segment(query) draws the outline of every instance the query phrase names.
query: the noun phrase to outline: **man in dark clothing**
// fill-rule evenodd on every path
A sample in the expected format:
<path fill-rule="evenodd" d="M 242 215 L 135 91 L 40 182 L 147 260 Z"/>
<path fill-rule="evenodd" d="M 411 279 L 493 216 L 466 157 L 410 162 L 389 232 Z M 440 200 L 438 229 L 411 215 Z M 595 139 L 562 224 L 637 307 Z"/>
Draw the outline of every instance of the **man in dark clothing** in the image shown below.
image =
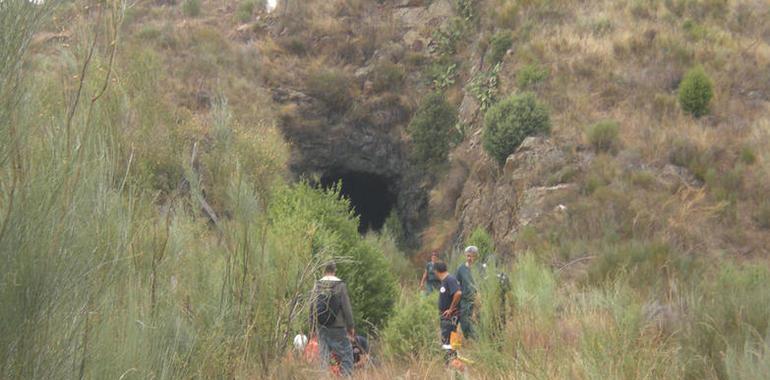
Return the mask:
<path fill-rule="evenodd" d="M 434 265 L 438 260 L 438 252 L 432 252 L 430 261 L 428 261 L 420 283 L 420 289 L 425 291 L 426 294 L 430 294 L 434 289 L 438 289 L 440 285 L 440 280 L 436 276 L 434 270 Z"/>
<path fill-rule="evenodd" d="M 462 298 L 460 302 L 460 323 L 462 327 L 464 337 L 471 339 L 475 339 L 476 335 L 475 329 L 473 325 L 473 316 L 477 294 L 477 287 L 472 273 L 472 269 L 478 253 L 478 248 L 474 246 L 468 246 L 465 250 L 466 258 L 466 262 L 461 265 L 457 270 L 456 277 L 461 286 L 462 292 Z"/>
<path fill-rule="evenodd" d="M 448 273 L 447 266 L 444 262 L 436 262 L 434 265 L 434 271 L 437 277 L 441 282 L 439 289 L 439 302 L 440 322 L 442 342 L 443 345 L 449 345 L 451 333 L 456 330 L 459 316 L 459 311 L 458 307 L 462 294 L 460 286 L 456 278 Z"/>
<path fill-rule="evenodd" d="M 336 277 L 336 266 L 333 262 L 326 265 L 324 275 L 316 284 L 313 290 L 311 312 L 311 325 L 318 333 L 321 352 L 321 358 L 324 366 L 329 366 L 332 352 L 339 362 L 343 375 L 347 376 L 351 374 L 353 366 L 353 355 L 351 341 L 356 338 L 351 304 L 349 298 L 346 285 L 343 281 Z M 336 301 L 328 303 L 338 305 L 339 310 L 330 310 L 333 314 L 329 323 L 325 325 L 319 321 L 318 309 L 314 306 L 323 295 L 327 297 L 336 297 Z"/>

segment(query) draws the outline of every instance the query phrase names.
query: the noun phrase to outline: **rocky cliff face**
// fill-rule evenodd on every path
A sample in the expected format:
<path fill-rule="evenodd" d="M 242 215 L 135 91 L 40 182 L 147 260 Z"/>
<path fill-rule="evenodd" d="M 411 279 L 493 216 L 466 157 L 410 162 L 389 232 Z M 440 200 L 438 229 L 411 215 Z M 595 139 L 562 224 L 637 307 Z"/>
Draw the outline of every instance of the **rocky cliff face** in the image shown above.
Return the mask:
<path fill-rule="evenodd" d="M 587 157 L 583 157 L 563 151 L 546 137 L 530 137 L 525 140 L 516 152 L 507 159 L 504 169 L 488 159 L 482 157 L 472 169 L 461 195 L 457 202 L 455 215 L 459 222 L 458 236 L 467 236 L 478 226 L 484 227 L 495 239 L 499 255 L 509 255 L 513 253 L 517 233 L 525 226 L 535 226 L 543 221 L 561 217 L 566 211 L 565 201 L 573 196 L 578 188 L 575 184 L 561 181 L 557 174 L 565 170 L 578 170 L 586 164 Z M 476 145 L 472 144 L 468 149 L 481 149 Z"/>

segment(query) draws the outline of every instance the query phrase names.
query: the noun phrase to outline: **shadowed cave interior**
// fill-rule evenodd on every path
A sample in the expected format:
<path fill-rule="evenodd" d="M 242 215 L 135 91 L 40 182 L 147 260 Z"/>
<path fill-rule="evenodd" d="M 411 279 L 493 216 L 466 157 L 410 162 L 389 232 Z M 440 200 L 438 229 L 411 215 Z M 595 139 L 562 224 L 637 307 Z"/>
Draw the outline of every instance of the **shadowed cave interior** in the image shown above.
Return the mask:
<path fill-rule="evenodd" d="M 341 181 L 341 195 L 349 200 L 356 214 L 360 217 L 359 232 L 364 233 L 370 230 L 379 231 L 383 228 L 385 221 L 395 205 L 397 198 L 392 181 L 381 175 L 363 172 L 343 170 L 332 170 L 325 173 L 321 178 L 321 186 L 328 189 Z"/>

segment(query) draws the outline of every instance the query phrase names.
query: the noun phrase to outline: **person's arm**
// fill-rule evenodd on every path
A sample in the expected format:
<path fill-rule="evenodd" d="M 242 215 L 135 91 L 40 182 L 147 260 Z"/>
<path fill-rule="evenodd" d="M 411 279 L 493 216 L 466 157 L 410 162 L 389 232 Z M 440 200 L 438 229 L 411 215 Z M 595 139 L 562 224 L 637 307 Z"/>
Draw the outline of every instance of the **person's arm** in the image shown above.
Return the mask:
<path fill-rule="evenodd" d="M 350 337 L 355 338 L 355 329 L 352 311 L 352 308 L 345 283 L 340 283 L 340 293 L 342 308 L 343 315 L 345 319 L 346 329 Z"/>
<path fill-rule="evenodd" d="M 428 273 L 427 269 L 425 269 L 419 285 L 420 289 L 424 289 L 425 283 L 427 279 L 428 275 Z"/>
<path fill-rule="evenodd" d="M 461 290 L 457 290 L 454 294 L 449 309 L 446 310 L 443 314 L 444 317 L 447 318 L 451 317 L 455 312 L 462 296 L 462 292 Z"/>

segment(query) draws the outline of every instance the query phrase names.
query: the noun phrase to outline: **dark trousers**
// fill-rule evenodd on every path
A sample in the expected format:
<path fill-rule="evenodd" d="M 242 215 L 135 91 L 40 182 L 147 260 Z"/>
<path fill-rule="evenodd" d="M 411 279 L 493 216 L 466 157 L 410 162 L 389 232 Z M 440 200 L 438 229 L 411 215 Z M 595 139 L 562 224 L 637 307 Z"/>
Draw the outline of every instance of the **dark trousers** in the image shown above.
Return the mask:
<path fill-rule="evenodd" d="M 458 317 L 453 317 L 449 319 L 442 318 L 440 320 L 440 324 L 442 344 L 446 345 L 450 344 L 450 337 L 452 332 L 457 330 L 458 321 Z"/>
<path fill-rule="evenodd" d="M 464 337 L 470 339 L 476 339 L 476 332 L 473 323 L 474 302 L 470 301 L 460 300 L 460 322 L 462 329 Z"/>
<path fill-rule="evenodd" d="M 328 367 L 331 359 L 331 353 L 335 354 L 340 365 L 341 373 L 346 376 L 351 375 L 353 366 L 353 359 L 352 346 L 348 338 L 345 328 L 329 328 L 321 326 L 319 329 L 319 340 L 321 351 L 321 357 L 324 367 Z"/>

